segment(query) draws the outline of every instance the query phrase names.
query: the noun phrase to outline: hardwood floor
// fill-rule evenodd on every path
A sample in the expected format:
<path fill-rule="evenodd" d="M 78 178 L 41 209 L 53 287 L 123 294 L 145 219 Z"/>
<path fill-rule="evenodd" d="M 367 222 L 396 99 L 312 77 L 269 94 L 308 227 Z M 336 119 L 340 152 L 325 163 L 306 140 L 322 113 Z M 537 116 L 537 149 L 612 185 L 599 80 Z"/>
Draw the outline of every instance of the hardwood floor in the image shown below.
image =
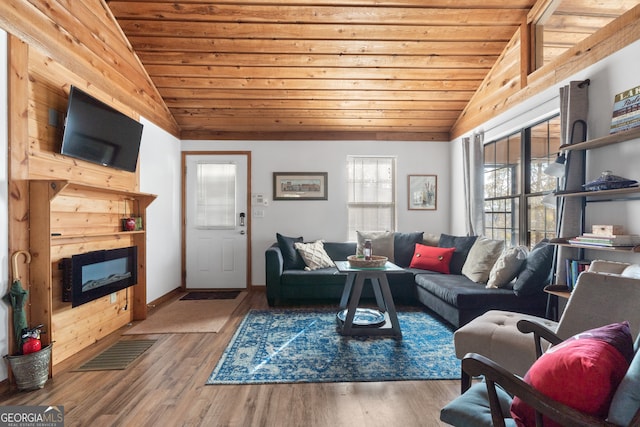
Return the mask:
<path fill-rule="evenodd" d="M 0 405 L 64 405 L 65 426 L 304 426 L 312 427 L 365 426 L 440 426 L 439 409 L 459 393 L 459 381 L 412 381 L 369 383 L 346 383 L 206 386 L 205 383 L 248 308 L 267 308 L 264 292 L 254 291 L 246 298 L 219 334 L 169 334 L 139 335 L 135 337 L 159 339 L 156 344 L 124 371 L 74 372 L 70 371 L 122 338 L 119 331 L 56 366 L 55 373 L 42 390 L 27 392 L 6 392 L 0 395 Z"/>

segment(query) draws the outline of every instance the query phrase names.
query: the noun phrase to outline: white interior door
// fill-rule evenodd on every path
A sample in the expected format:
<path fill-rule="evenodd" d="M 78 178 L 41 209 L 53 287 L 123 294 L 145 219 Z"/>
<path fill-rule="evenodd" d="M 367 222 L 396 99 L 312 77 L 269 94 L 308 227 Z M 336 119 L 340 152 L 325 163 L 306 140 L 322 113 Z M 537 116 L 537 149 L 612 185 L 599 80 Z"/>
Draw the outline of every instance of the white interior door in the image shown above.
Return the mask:
<path fill-rule="evenodd" d="M 234 289 L 247 287 L 247 234 L 249 217 L 247 211 L 247 155 L 187 155 L 185 161 L 186 168 L 185 197 L 186 209 L 185 213 L 186 251 L 186 289 Z"/>

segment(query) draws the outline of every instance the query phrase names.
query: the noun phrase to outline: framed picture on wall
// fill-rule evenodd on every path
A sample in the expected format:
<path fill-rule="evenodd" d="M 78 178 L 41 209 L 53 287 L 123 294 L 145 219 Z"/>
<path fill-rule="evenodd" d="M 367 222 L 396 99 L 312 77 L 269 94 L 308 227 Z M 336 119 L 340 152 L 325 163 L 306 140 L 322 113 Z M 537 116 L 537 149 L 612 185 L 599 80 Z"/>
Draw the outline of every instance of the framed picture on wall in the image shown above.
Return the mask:
<path fill-rule="evenodd" d="M 408 175 L 408 210 L 437 210 L 437 175 Z"/>
<path fill-rule="evenodd" d="M 322 172 L 318 173 L 312 172 L 273 172 L 273 200 L 328 200 L 327 187 L 328 172 Z"/>

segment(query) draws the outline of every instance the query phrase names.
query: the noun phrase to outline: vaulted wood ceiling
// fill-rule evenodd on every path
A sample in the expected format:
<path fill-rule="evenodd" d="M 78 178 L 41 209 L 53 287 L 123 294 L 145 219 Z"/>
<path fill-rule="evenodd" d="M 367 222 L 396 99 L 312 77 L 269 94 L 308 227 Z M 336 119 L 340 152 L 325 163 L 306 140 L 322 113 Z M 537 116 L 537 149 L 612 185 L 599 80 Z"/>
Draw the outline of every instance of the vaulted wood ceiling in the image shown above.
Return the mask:
<path fill-rule="evenodd" d="M 462 111 L 518 28 L 524 23 L 536 0 L 226 0 L 212 2 L 191 0 L 175 1 L 107 1 L 108 5 L 180 127 L 182 139 L 380 139 L 449 140 L 449 132 Z M 542 52 L 545 61 L 598 29 L 636 4 L 639 0 L 563 0 L 556 13 L 548 16 L 544 38 L 550 48 Z"/>

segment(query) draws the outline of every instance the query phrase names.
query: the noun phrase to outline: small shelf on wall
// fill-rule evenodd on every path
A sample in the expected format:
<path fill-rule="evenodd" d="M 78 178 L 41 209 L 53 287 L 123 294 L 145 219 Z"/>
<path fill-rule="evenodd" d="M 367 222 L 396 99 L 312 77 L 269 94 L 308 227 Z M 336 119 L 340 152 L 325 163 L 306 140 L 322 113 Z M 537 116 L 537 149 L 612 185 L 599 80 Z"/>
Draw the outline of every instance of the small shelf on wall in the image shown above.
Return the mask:
<path fill-rule="evenodd" d="M 620 246 L 614 247 L 591 245 L 584 245 L 569 243 L 569 240 L 574 238 L 572 237 L 570 238 L 555 238 L 550 240 L 550 243 L 559 246 L 571 247 L 573 248 L 594 250 L 615 252 L 636 253 L 640 252 L 640 246 Z"/>
<path fill-rule="evenodd" d="M 132 231 L 125 231 L 97 233 L 71 234 L 64 234 L 51 233 L 51 241 L 62 241 L 66 239 L 71 240 L 83 239 L 88 240 L 93 238 L 110 237 L 124 237 L 132 235 L 141 234 L 145 234 L 145 230 L 136 230 Z"/>
<path fill-rule="evenodd" d="M 640 192 L 640 187 L 626 187 L 628 188 L 612 189 L 608 190 L 586 191 L 559 191 L 554 193 L 555 196 L 562 197 L 600 197 L 604 198 L 614 196 L 624 196 Z"/>
<path fill-rule="evenodd" d="M 603 147 L 633 139 L 640 138 L 640 127 L 637 128 L 609 135 L 579 143 L 560 145 L 560 151 L 566 151 L 585 150 Z"/>
<path fill-rule="evenodd" d="M 108 187 L 101 187 L 65 180 L 51 180 L 43 181 L 35 180 L 31 182 L 48 182 L 51 189 L 50 199 L 55 198 L 57 194 L 63 192 L 80 194 L 89 193 L 110 194 L 117 195 L 123 198 L 131 200 L 139 200 L 146 208 L 157 196 L 153 194 L 144 193 Z"/>

